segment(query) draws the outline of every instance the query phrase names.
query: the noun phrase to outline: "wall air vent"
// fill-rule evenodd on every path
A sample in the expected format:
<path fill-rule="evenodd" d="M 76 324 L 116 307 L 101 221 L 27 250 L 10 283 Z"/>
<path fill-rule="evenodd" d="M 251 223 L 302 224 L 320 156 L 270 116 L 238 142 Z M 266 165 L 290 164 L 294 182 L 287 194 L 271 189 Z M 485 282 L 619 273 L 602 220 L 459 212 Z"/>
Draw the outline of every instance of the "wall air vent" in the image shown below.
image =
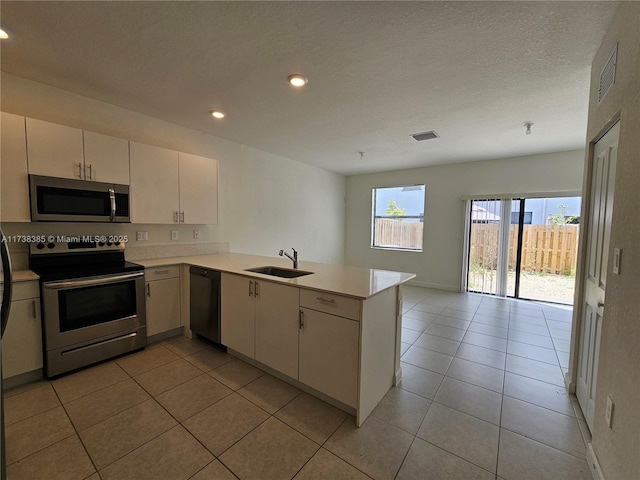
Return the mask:
<path fill-rule="evenodd" d="M 439 138 L 439 136 L 436 132 L 432 130 L 432 131 L 423 132 L 410 135 L 414 140 L 419 141 L 429 140 L 432 139 Z"/>
<path fill-rule="evenodd" d="M 599 79 L 598 102 L 600 103 L 610 89 L 611 89 L 615 82 L 616 67 L 617 61 L 617 53 L 618 45 L 617 42 L 610 56 L 600 74 Z"/>

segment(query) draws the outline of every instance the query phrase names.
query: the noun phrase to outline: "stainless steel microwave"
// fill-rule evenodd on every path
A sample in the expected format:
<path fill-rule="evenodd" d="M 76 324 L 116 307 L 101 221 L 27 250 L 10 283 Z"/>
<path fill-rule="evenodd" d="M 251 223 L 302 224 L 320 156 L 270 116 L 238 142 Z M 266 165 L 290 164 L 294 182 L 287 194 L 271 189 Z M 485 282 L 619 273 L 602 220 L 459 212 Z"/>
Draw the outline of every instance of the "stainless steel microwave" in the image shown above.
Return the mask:
<path fill-rule="evenodd" d="M 89 181 L 68 179 L 35 175 L 29 175 L 30 191 L 31 221 L 87 222 L 124 223 L 130 222 L 130 201 L 129 186 Z"/>

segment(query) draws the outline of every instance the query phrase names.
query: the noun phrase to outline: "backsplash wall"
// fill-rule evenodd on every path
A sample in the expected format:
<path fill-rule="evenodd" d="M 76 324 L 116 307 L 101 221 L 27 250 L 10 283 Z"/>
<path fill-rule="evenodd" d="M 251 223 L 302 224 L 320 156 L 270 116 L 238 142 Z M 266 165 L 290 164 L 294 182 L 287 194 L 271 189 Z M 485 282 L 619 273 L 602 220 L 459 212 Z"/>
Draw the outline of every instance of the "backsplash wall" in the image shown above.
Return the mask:
<path fill-rule="evenodd" d="M 28 268 L 28 254 L 29 248 L 22 237 L 49 236 L 59 237 L 106 236 L 117 236 L 127 237 L 125 248 L 126 259 L 134 261 L 142 259 L 229 252 L 229 243 L 218 240 L 218 225 L 155 225 L 76 223 L 39 222 L 29 223 L 8 223 L 4 222 L 2 228 L 9 241 L 9 248 L 14 269 L 23 269 Z M 148 241 L 136 241 L 136 232 L 148 232 Z M 179 239 L 175 241 L 171 240 L 171 230 L 177 231 Z M 199 230 L 199 239 L 193 239 L 193 233 L 195 229 Z"/>

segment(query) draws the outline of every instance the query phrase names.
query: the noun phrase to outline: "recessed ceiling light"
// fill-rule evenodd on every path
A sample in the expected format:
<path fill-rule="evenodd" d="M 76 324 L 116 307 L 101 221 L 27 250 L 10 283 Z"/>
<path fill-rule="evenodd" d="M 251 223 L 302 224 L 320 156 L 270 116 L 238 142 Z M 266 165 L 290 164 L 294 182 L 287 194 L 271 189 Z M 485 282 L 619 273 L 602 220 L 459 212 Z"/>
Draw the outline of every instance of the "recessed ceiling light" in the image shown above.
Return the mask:
<path fill-rule="evenodd" d="M 209 112 L 213 117 L 217 119 L 221 119 L 225 117 L 225 113 L 223 111 L 219 110 L 213 110 Z"/>
<path fill-rule="evenodd" d="M 8 39 L 9 37 L 8 33 L 5 30 L 1 29 L 0 30 L 0 38 L 1 40 Z"/>
<path fill-rule="evenodd" d="M 293 86 L 298 88 L 302 87 L 308 83 L 308 78 L 300 74 L 292 74 L 287 77 L 288 82 Z"/>

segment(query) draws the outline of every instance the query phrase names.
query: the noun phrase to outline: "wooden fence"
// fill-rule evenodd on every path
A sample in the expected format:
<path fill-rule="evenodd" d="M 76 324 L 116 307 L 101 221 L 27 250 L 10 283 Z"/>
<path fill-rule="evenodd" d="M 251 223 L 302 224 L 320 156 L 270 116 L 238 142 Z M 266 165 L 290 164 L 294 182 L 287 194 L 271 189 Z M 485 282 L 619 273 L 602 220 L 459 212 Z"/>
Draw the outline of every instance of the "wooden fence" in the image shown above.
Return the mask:
<path fill-rule="evenodd" d="M 579 234 L 579 225 L 523 225 L 522 271 L 568 275 L 575 271 L 577 259 L 577 249 Z M 471 247 L 470 263 L 481 268 L 495 269 L 497 261 L 497 240 L 499 232 L 499 224 L 473 224 L 470 243 Z M 518 225 L 511 225 L 509 243 L 509 269 L 515 269 L 516 262 Z"/>
<path fill-rule="evenodd" d="M 423 226 L 424 222 L 412 222 L 387 218 L 376 218 L 374 228 L 374 246 L 422 250 Z"/>

